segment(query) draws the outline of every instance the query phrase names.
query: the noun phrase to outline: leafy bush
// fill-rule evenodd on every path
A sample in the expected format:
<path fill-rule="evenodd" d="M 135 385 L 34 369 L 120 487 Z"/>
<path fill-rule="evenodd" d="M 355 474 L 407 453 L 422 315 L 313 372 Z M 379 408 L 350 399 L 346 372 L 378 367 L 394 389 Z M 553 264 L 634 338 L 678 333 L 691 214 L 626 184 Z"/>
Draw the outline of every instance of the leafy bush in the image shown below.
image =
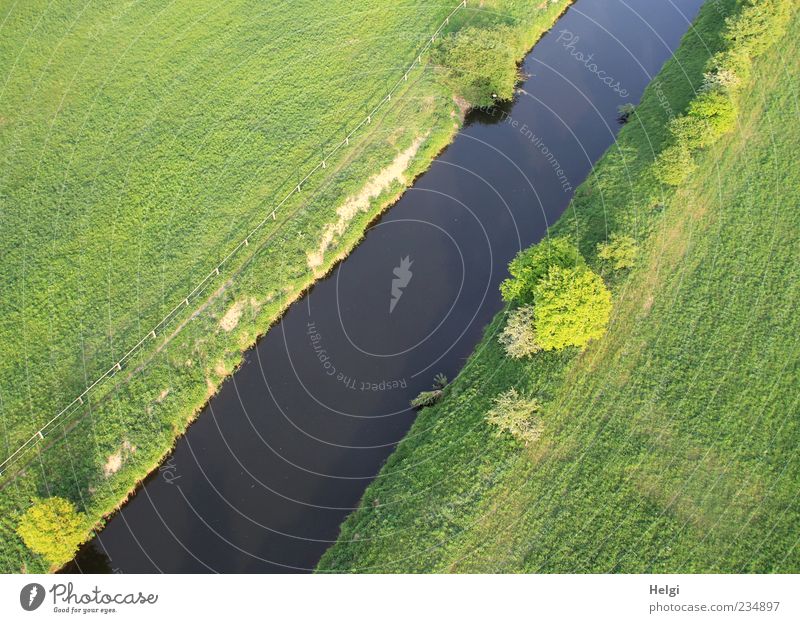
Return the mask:
<path fill-rule="evenodd" d="M 60 565 L 70 560 L 74 555 L 79 545 L 86 536 L 87 517 L 77 511 L 72 503 L 60 497 L 52 497 L 44 499 L 36 499 L 33 504 L 22 516 L 17 531 L 26 546 L 34 552 L 43 556 L 52 565 Z"/>
<path fill-rule="evenodd" d="M 584 266 L 585 261 L 579 250 L 566 238 L 548 238 L 539 243 L 519 252 L 508 266 L 511 278 L 504 280 L 500 287 L 503 299 L 510 303 L 529 304 L 534 302 L 535 289 L 540 281 L 545 277 L 552 266 L 558 266 L 564 268 L 574 268 Z"/>
<path fill-rule="evenodd" d="M 444 39 L 440 45 L 437 61 L 448 70 L 449 80 L 456 92 L 474 106 L 489 106 L 498 100 L 510 100 L 514 94 L 514 90 L 518 77 L 513 41 L 515 35 L 508 26 L 497 26 L 493 28 L 467 27 Z"/>
<path fill-rule="evenodd" d="M 487 422 L 497 428 L 495 435 L 511 434 L 514 438 L 527 444 L 538 439 L 541 434 L 541 420 L 536 416 L 542 407 L 535 398 L 526 398 L 518 393 L 516 389 L 512 388 L 495 397 L 493 407 L 487 412 L 486 417 Z"/>
<path fill-rule="evenodd" d="M 710 144 L 710 134 L 707 123 L 702 119 L 696 116 L 684 115 L 673 119 L 668 123 L 668 128 L 675 145 L 680 147 L 685 150 L 689 151 L 703 147 Z"/>
<path fill-rule="evenodd" d="M 689 149 L 685 146 L 681 144 L 675 144 L 663 150 L 656 159 L 654 166 L 654 172 L 658 180 L 665 184 L 672 186 L 677 186 L 684 182 L 688 177 L 696 168 L 696 164 Z"/>
<path fill-rule="evenodd" d="M 697 118 L 705 122 L 707 130 L 703 146 L 710 144 L 734 128 L 737 116 L 737 110 L 733 100 L 727 92 L 720 88 L 704 90 L 692 101 L 689 107 L 688 116 Z"/>
<path fill-rule="evenodd" d="M 709 60 L 707 72 L 704 75 L 705 83 L 710 84 L 717 82 L 721 83 L 726 88 L 733 89 L 750 80 L 752 68 L 752 59 L 745 49 L 739 48 L 732 48 L 717 53 Z M 716 74 L 725 74 L 729 76 L 727 79 L 720 79 L 716 78 Z"/>
<path fill-rule="evenodd" d="M 608 241 L 599 243 L 597 248 L 598 250 L 598 257 L 605 262 L 608 262 L 614 270 L 620 270 L 632 267 L 638 254 L 639 248 L 635 239 L 629 235 L 619 234 L 615 232 L 610 235 Z"/>
<path fill-rule="evenodd" d="M 692 151 L 712 144 L 722 135 L 733 129 L 737 116 L 737 109 L 731 96 L 722 83 L 733 84 L 736 78 L 726 73 L 708 74 L 702 91 L 690 104 L 687 114 L 669 121 L 669 129 L 673 143 L 671 147 L 673 153 L 667 155 L 660 166 L 665 167 L 667 177 L 678 179 L 682 182 L 685 177 L 681 177 L 681 172 L 685 170 L 687 154 L 690 158 Z"/>
<path fill-rule="evenodd" d="M 418 409 L 425 407 L 432 406 L 442 398 L 444 392 L 440 389 L 435 389 L 430 391 L 423 391 L 415 398 L 410 403 L 413 408 Z"/>
<path fill-rule="evenodd" d="M 541 347 L 537 344 L 534 326 L 534 307 L 530 304 L 513 310 L 509 312 L 506 324 L 498 339 L 505 349 L 507 355 L 512 358 L 519 359 L 539 351 Z"/>
<path fill-rule="evenodd" d="M 726 18 L 726 25 L 724 36 L 731 46 L 740 48 L 752 55 L 757 55 L 764 51 L 773 41 L 780 39 L 784 32 L 790 16 L 791 3 L 795 0 L 747 0 L 740 12 L 733 16 Z"/>
<path fill-rule="evenodd" d="M 555 265 L 537 287 L 534 320 L 538 344 L 545 350 L 557 350 L 572 346 L 583 348 L 592 340 L 602 337 L 607 329 L 612 305 L 610 292 L 599 275 L 586 267 L 567 269 Z"/>
<path fill-rule="evenodd" d="M 417 409 L 429 406 L 431 406 L 440 400 L 444 394 L 443 390 L 448 385 L 448 379 L 443 373 L 439 373 L 434 377 L 433 388 L 431 391 L 423 391 L 415 398 L 410 403 L 412 407 Z"/>
<path fill-rule="evenodd" d="M 715 54 L 709 62 L 707 70 L 704 74 L 704 81 L 700 91 L 719 89 L 733 94 L 739 88 L 741 84 L 749 79 L 752 62 L 749 56 L 740 50 L 729 50 L 724 52 Z"/>

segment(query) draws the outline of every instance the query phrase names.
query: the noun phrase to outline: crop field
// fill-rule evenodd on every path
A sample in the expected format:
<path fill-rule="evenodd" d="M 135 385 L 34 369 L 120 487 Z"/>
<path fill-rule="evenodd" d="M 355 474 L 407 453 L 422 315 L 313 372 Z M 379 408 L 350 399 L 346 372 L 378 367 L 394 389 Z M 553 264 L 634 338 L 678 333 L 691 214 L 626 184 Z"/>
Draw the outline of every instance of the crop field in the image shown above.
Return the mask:
<path fill-rule="evenodd" d="M 449 572 L 800 572 L 800 475 L 797 389 L 800 385 L 800 320 L 796 312 L 800 295 L 800 186 L 798 106 L 800 13 L 795 10 L 786 34 L 753 64 L 734 130 L 697 156 L 697 169 L 677 189 L 659 185 L 648 172 L 665 141 L 668 116 L 683 113 L 702 82 L 707 59 L 722 47 L 723 18 L 737 9 L 737 1 L 707 2 L 678 50 L 646 92 L 641 104 L 552 233 L 573 235 L 590 264 L 601 271 L 613 290 L 614 309 L 608 334 L 584 351 L 543 352 L 526 359 L 509 359 L 496 339 L 505 314 L 498 315 L 460 376 L 449 386 L 441 403 L 422 410 L 409 435 L 365 494 L 360 507 L 344 524 L 338 543 L 321 560 L 319 571 Z M 495 397 L 512 387 L 540 401 L 543 426 L 540 438 L 525 446 L 508 437 L 497 437 L 484 419 Z M 641 254 L 632 270 L 611 275 L 594 253 L 609 231 L 623 231 L 641 242 Z"/>
<path fill-rule="evenodd" d="M 0 422 L 0 461 L 5 461 L 106 371 L 113 372 L 4 469 L 0 481 L 0 570 L 43 571 L 49 565 L 26 549 L 14 530 L 33 497 L 60 496 L 72 501 L 84 513 L 86 536 L 163 457 L 202 405 L 240 361 L 241 354 L 302 291 L 354 245 L 371 219 L 398 195 L 448 141 L 460 124 L 461 112 L 428 54 L 417 56 L 458 3 L 452 1 L 387 3 L 371 0 L 357 3 L 300 1 L 264 5 L 243 1 L 51 3 L 34 0 L 0 4 L 0 256 Z M 474 8 L 471 3 L 453 15 L 440 33 L 502 21 L 514 27 L 517 58 L 568 4 L 497 0 Z M 336 212 L 346 199 L 357 194 L 376 175 L 382 182 L 357 213 Z M 143 347 L 115 370 L 114 366 L 143 338 Z"/>

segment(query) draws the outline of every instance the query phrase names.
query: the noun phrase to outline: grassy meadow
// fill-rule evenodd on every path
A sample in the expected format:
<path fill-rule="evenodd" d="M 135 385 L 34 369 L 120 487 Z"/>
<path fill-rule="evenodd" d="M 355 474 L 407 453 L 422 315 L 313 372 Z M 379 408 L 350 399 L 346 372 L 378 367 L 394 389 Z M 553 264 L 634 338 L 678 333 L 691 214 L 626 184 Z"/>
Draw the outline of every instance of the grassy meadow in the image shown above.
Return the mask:
<path fill-rule="evenodd" d="M 543 352 L 522 360 L 508 359 L 497 339 L 505 314 L 497 315 L 471 359 L 438 405 L 425 409 L 342 529 L 339 540 L 321 560 L 319 571 L 431 572 L 800 572 L 800 484 L 798 398 L 800 383 L 800 320 L 796 312 L 800 291 L 800 213 L 796 210 L 800 191 L 798 97 L 800 12 L 795 10 L 788 30 L 754 65 L 743 94 L 735 129 L 696 157 L 698 168 L 676 189 L 658 183 L 651 174 L 654 157 L 668 143 L 668 118 L 684 112 L 700 86 L 708 57 L 723 48 L 724 17 L 738 10 L 738 1 L 707 2 L 677 51 L 645 93 L 641 104 L 551 233 L 572 235 L 591 265 L 603 273 L 615 296 L 609 333 L 584 351 Z M 540 439 L 525 446 L 508 437 L 497 437 L 484 420 L 496 397 L 512 387 L 539 400 L 544 427 Z M 596 258 L 596 246 L 612 231 L 635 236 L 642 248 L 634 269 L 613 273 Z"/>
<path fill-rule="evenodd" d="M 15 528 L 34 497 L 63 496 L 84 513 L 86 536 L 161 459 L 211 394 L 240 361 L 241 354 L 300 293 L 357 242 L 367 223 L 420 173 L 460 126 L 461 111 L 439 69 L 426 56 L 381 111 L 332 157 L 329 151 L 383 99 L 457 2 L 316 2 L 305 0 L 266 5 L 243 1 L 51 3 L 33 0 L 0 3 L 0 256 L 0 422 L 0 461 L 6 458 L 138 342 L 235 247 L 309 171 L 325 158 L 326 164 L 251 240 L 143 349 L 0 477 L 0 571 L 46 571 L 51 565 L 25 548 Z M 506 24 L 514 34 L 514 56 L 518 58 L 569 3 L 495 1 L 469 4 L 446 26 L 449 33 L 462 27 Z M 345 216 L 336 210 L 377 175 L 383 180 L 380 193 L 367 201 L 368 208 Z"/>

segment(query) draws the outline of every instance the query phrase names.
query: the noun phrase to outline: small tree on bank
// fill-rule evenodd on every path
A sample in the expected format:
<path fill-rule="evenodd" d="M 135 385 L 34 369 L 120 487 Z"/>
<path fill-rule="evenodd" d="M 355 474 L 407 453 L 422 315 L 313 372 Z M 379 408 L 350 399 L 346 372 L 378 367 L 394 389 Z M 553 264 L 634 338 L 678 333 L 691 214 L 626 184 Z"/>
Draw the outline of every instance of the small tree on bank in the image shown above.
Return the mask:
<path fill-rule="evenodd" d="M 534 307 L 530 304 L 513 310 L 509 312 L 506 325 L 497 340 L 504 346 L 507 356 L 517 359 L 533 354 L 541 350 L 536 340 L 536 333 L 534 327 Z"/>
<path fill-rule="evenodd" d="M 571 269 L 553 266 L 546 277 L 537 285 L 535 296 L 534 321 L 537 343 L 544 350 L 557 350 L 572 346 L 583 348 L 592 340 L 602 337 L 606 332 L 612 307 L 611 294 L 601 277 L 586 267 Z"/>
<path fill-rule="evenodd" d="M 500 288 L 503 299 L 507 302 L 525 305 L 533 303 L 535 299 L 535 291 L 540 281 L 546 277 L 551 267 L 575 268 L 585 266 L 585 261 L 579 250 L 566 238 L 551 238 L 543 241 L 519 252 L 509 264 L 509 270 L 511 277 L 502 282 Z"/>
<path fill-rule="evenodd" d="M 496 435 L 511 434 L 514 438 L 527 444 L 538 439 L 541 434 L 541 422 L 538 414 L 542 406 L 535 398 L 527 398 L 519 394 L 514 387 L 497 396 L 494 400 L 494 406 L 486 413 L 486 419 L 489 424 L 496 428 Z"/>
<path fill-rule="evenodd" d="M 32 551 L 43 556 L 53 566 L 63 564 L 72 558 L 86 535 L 86 516 L 76 510 L 74 505 L 69 501 L 59 497 L 52 497 L 44 499 L 35 499 L 33 504 L 22 516 L 17 532 L 27 547 Z"/>
<path fill-rule="evenodd" d="M 597 249 L 599 258 L 610 265 L 615 270 L 621 270 L 631 268 L 634 264 L 639 250 L 635 239 L 628 235 L 612 233 L 607 241 L 599 243 Z"/>
<path fill-rule="evenodd" d="M 694 172 L 697 167 L 690 150 L 682 144 L 675 144 L 665 149 L 659 154 L 654 163 L 654 170 L 657 179 L 663 183 L 670 186 L 677 186 L 681 184 Z"/>
<path fill-rule="evenodd" d="M 505 25 L 493 28 L 467 27 L 444 39 L 439 48 L 437 59 L 438 63 L 447 69 L 450 83 L 456 92 L 473 106 L 490 107 L 495 101 L 512 99 L 518 75 L 513 44 L 514 32 Z"/>

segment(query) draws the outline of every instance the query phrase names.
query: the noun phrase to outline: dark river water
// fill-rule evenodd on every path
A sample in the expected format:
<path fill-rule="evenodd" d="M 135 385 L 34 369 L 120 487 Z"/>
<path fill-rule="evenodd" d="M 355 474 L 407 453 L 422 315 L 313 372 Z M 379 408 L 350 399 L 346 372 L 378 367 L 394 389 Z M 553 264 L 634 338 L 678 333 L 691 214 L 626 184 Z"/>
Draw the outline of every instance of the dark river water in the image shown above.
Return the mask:
<path fill-rule="evenodd" d="M 440 373 L 455 376 L 480 338 L 482 330 L 501 306 L 498 287 L 515 252 L 539 240 L 567 206 L 573 193 L 618 132 L 618 106 L 636 101 L 688 28 L 703 0 L 579 0 L 526 58 L 523 69 L 527 76 L 515 101 L 499 112 L 473 114 L 458 136 L 399 202 L 374 224 L 359 247 L 304 298 L 292 305 L 281 321 L 246 356 L 246 362 L 211 401 L 165 463 L 67 568 L 75 572 L 286 572 L 311 570 L 337 536 L 339 527 L 415 419 L 408 403 Z M 408 258 L 408 272 L 401 267 L 401 259 Z"/>

